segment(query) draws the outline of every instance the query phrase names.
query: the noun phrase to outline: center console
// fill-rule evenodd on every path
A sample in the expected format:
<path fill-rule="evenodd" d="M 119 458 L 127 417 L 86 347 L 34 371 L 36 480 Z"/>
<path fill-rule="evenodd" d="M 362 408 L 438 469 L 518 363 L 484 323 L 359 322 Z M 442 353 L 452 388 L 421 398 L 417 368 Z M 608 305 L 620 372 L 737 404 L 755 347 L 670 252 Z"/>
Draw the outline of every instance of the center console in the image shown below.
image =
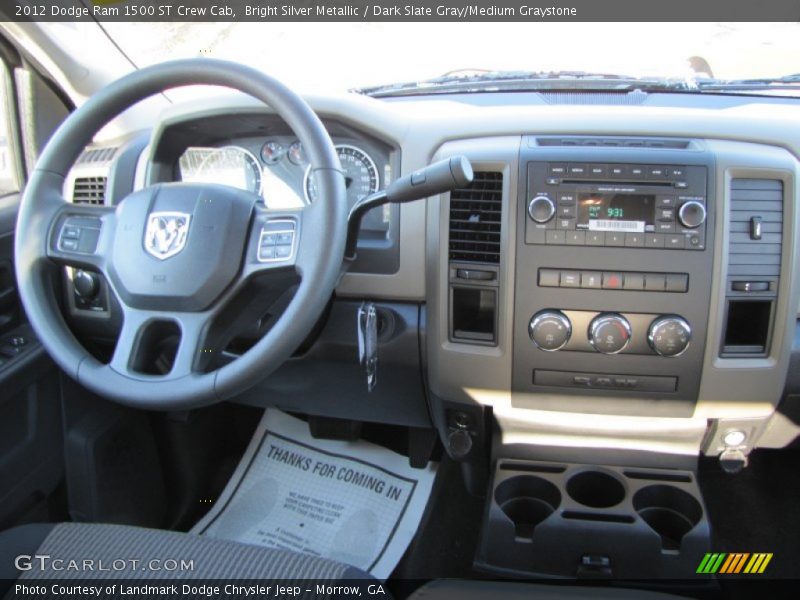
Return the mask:
<path fill-rule="evenodd" d="M 514 407 L 585 413 L 674 416 L 690 416 L 698 395 L 710 297 L 714 219 L 713 159 L 699 146 L 652 148 L 553 145 L 550 138 L 529 138 L 521 150 L 518 194 L 514 307 L 512 396 Z"/>

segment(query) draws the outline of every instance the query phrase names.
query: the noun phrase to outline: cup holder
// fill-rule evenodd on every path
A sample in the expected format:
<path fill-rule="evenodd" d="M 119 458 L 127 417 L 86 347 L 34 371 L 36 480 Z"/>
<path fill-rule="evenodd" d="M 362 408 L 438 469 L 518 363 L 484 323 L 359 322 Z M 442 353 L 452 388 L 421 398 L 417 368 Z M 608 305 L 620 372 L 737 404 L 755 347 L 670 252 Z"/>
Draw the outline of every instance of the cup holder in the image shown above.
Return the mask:
<path fill-rule="evenodd" d="M 572 499 L 583 505 L 594 508 L 608 508 L 619 504 L 625 498 L 625 488 L 621 482 L 613 476 L 604 472 L 591 470 L 578 473 L 571 477 L 567 483 L 566 488 L 567 492 Z"/>
<path fill-rule="evenodd" d="M 639 516 L 662 538 L 662 548 L 669 550 L 679 550 L 682 538 L 698 524 L 702 516 L 702 508 L 699 502 L 690 494 L 676 487 L 667 485 L 652 485 L 641 489 L 633 496 L 633 505 Z"/>
<path fill-rule="evenodd" d="M 538 525 L 554 512 L 561 502 L 561 494 L 556 486 L 552 483 L 539 477 L 528 475 L 523 475 L 510 478 L 498 485 L 495 491 L 495 500 L 507 517 L 513 522 L 515 529 L 515 536 L 517 540 L 531 541 L 534 530 Z"/>

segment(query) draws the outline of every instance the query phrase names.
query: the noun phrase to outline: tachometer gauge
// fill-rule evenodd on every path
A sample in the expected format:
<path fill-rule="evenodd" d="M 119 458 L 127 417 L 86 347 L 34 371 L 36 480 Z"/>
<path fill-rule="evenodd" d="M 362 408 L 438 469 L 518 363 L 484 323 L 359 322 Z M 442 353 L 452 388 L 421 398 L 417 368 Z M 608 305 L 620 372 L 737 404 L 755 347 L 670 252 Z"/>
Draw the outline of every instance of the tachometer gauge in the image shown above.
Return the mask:
<path fill-rule="evenodd" d="M 306 163 L 306 159 L 304 151 L 302 145 L 299 141 L 294 141 L 289 147 L 288 151 L 288 155 L 289 161 L 293 164 L 298 165 L 302 165 Z"/>
<path fill-rule="evenodd" d="M 261 166 L 257 158 L 249 151 L 237 146 L 227 146 L 220 148 L 189 148 L 180 159 L 181 180 L 189 182 L 212 183 L 225 185 L 249 191 L 261 196 L 262 182 L 262 173 Z"/>
<path fill-rule="evenodd" d="M 380 184 L 378 171 L 374 161 L 368 154 L 359 148 L 349 145 L 337 145 L 336 150 L 343 169 L 345 173 L 345 180 L 347 192 L 348 205 L 351 206 L 356 202 L 366 196 L 377 191 Z M 311 174 L 311 167 L 309 166 L 306 171 L 304 186 L 307 201 L 312 202 L 316 200 L 316 185 Z"/>
<path fill-rule="evenodd" d="M 264 144 L 261 149 L 261 157 L 264 163 L 270 165 L 277 164 L 286 152 L 286 148 L 278 142 L 271 141 Z"/>

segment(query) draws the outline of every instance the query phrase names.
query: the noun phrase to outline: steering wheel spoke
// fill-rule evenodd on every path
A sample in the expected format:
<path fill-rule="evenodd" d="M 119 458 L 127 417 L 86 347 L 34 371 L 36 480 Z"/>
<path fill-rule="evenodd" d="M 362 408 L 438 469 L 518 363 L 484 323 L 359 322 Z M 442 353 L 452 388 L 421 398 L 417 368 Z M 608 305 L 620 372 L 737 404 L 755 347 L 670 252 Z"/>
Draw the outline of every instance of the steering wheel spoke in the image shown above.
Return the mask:
<path fill-rule="evenodd" d="M 60 266 L 89 267 L 96 271 L 105 273 L 106 261 L 110 242 L 113 238 L 116 226 L 114 209 L 110 207 L 84 206 L 64 202 L 54 211 L 49 229 L 46 252 L 47 257 Z"/>
<path fill-rule="evenodd" d="M 211 349 L 202 347 L 206 339 L 206 332 L 209 315 L 205 313 L 167 313 L 136 309 L 125 306 L 123 310 L 123 323 L 109 367 L 118 373 L 132 379 L 155 381 L 176 380 L 199 373 L 204 353 L 210 354 Z"/>

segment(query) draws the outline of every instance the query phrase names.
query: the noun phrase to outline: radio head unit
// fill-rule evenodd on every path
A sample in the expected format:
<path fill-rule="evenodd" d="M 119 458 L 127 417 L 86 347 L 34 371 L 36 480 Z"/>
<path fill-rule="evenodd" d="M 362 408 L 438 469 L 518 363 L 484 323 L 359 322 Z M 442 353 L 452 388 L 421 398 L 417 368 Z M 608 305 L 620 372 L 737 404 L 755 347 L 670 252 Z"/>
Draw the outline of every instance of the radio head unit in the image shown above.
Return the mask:
<path fill-rule="evenodd" d="M 705 233 L 707 172 L 705 166 L 643 165 L 613 164 L 591 165 L 573 163 L 529 162 L 528 167 L 528 222 L 526 228 L 526 244 L 617 246 L 699 250 L 705 249 Z"/>

